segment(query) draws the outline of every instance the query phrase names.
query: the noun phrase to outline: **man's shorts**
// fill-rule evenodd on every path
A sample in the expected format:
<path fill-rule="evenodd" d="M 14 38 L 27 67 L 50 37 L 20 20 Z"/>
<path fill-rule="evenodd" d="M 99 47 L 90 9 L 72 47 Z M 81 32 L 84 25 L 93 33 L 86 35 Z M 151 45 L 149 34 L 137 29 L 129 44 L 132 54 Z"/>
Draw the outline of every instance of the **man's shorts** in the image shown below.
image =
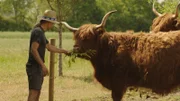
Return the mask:
<path fill-rule="evenodd" d="M 28 78 L 29 85 L 29 89 L 40 90 L 41 90 L 43 82 L 44 79 L 42 70 L 40 66 L 41 65 L 35 64 L 31 64 L 27 63 L 26 66 L 26 70 Z"/>

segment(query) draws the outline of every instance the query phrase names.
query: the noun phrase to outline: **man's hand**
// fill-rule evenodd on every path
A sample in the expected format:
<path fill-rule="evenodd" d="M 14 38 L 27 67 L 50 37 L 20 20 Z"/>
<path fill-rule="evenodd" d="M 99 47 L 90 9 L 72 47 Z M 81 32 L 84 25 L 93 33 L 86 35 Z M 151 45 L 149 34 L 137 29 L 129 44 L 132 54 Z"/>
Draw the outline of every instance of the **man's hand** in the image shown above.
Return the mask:
<path fill-rule="evenodd" d="M 66 50 L 63 50 L 63 53 L 67 55 L 70 55 L 70 52 Z"/>
<path fill-rule="evenodd" d="M 56 53 L 63 53 L 67 55 L 70 55 L 70 52 L 64 49 L 60 48 L 58 48 L 50 44 L 47 44 L 46 47 L 48 50 L 49 51 Z"/>
<path fill-rule="evenodd" d="M 43 76 L 47 76 L 49 74 L 48 71 L 48 70 L 45 65 L 42 66 Z"/>

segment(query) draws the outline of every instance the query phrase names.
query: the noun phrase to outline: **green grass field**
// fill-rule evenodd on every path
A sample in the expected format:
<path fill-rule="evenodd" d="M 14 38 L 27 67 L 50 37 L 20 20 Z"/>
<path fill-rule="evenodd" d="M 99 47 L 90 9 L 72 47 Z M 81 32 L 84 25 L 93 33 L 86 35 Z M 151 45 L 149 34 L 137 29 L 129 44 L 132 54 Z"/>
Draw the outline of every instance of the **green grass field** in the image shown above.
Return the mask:
<path fill-rule="evenodd" d="M 26 101 L 28 94 L 28 85 L 25 67 L 28 57 L 29 40 L 30 32 L 0 32 L 0 101 Z M 64 56 L 62 57 L 63 61 L 63 76 L 61 77 L 58 76 L 58 54 L 56 54 L 55 74 L 54 97 L 54 101 L 112 101 L 110 91 L 104 88 L 94 79 L 93 74 L 93 69 L 91 65 L 87 60 L 77 59 L 76 62 L 71 64 L 71 67 L 69 67 L 69 58 Z M 152 93 L 148 90 L 141 89 L 142 98 L 140 98 L 140 93 L 138 92 L 128 90 L 126 94 L 123 99 L 125 101 L 180 101 L 180 95 L 177 91 L 164 97 L 156 95 Z M 68 50 L 72 49 L 73 43 L 72 34 L 67 32 L 63 34 L 63 39 L 62 43 L 63 48 Z M 40 101 L 48 101 L 48 86 L 49 77 L 45 77 L 42 92 L 40 97 Z M 52 32 L 45 32 L 48 39 L 52 38 L 56 38 L 56 45 L 58 45 L 58 33 Z M 50 52 L 46 51 L 46 64 L 48 68 L 48 63 L 49 53 Z M 147 95 L 151 97 L 146 100 Z"/>

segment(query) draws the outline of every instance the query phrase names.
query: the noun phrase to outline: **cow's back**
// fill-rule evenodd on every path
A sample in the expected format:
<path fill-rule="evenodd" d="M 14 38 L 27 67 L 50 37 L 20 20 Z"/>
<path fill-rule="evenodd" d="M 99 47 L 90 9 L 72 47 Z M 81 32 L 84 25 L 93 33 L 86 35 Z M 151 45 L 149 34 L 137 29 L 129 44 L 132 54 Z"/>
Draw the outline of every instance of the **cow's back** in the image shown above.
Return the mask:
<path fill-rule="evenodd" d="M 132 48 L 135 49 L 130 52 L 133 61 L 136 66 L 137 64 L 138 69 L 145 75 L 142 78 L 144 85 L 150 88 L 152 88 L 157 92 L 161 93 L 165 93 L 169 91 L 167 90 L 170 89 L 178 84 L 180 80 L 180 78 L 178 78 L 180 74 L 180 31 L 175 31 L 166 33 L 161 32 L 154 34 L 138 34 L 133 36 L 137 38 L 137 39 L 136 47 Z"/>

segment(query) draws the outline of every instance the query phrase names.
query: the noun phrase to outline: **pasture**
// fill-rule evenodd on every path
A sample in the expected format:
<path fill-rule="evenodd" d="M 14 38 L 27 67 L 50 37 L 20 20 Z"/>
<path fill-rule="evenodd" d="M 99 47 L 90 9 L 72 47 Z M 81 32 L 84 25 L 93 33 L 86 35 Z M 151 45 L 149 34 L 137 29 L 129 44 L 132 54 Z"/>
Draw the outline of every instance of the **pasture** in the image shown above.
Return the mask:
<path fill-rule="evenodd" d="M 29 40 L 30 32 L 0 32 L 0 101 L 26 101 L 28 94 L 28 84 L 25 67 L 28 57 Z M 91 65 L 88 61 L 80 59 L 76 59 L 75 63 L 71 62 L 71 67 L 69 67 L 69 58 L 64 55 L 62 56 L 63 62 L 63 76 L 59 77 L 57 73 L 58 69 L 58 64 L 57 62 L 58 58 L 58 54 L 56 54 L 55 74 L 54 97 L 54 101 L 112 101 L 110 91 L 104 88 L 94 79 L 93 74 L 93 69 Z M 134 90 L 129 89 L 123 99 L 125 101 L 180 101 L 180 93 L 179 89 L 168 95 L 164 96 L 157 95 L 153 93 L 149 90 L 142 89 Z M 63 32 L 62 48 L 70 50 L 72 49 L 73 43 L 72 34 L 68 32 Z M 48 101 L 48 85 L 49 77 L 45 77 L 43 86 L 40 98 L 40 101 Z M 47 39 L 54 38 L 56 39 L 56 45 L 58 45 L 58 33 L 52 32 L 46 32 Z M 46 65 L 48 68 L 48 63 L 49 53 L 50 52 L 46 51 Z"/>

